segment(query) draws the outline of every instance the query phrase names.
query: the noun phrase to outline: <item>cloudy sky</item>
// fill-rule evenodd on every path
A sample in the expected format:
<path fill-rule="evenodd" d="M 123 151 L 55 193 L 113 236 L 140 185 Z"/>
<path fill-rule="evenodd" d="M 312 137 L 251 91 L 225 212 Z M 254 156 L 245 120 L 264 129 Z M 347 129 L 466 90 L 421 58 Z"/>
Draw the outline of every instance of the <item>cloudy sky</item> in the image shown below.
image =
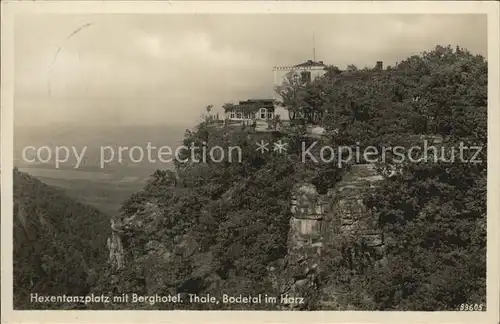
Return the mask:
<path fill-rule="evenodd" d="M 134 124 L 190 124 L 200 116 L 207 104 L 214 104 L 216 108 L 229 101 L 273 96 L 273 66 L 297 64 L 312 58 L 312 35 L 315 35 L 316 59 L 342 68 L 352 63 L 359 67 L 373 66 L 378 59 L 384 61 L 384 65 L 391 65 L 408 57 L 439 45 L 458 45 L 485 56 L 487 51 L 486 17 L 476 15 L 201 15 L 35 15 L 16 17 L 15 30 L 15 124 L 44 125 L 49 123 Z"/>

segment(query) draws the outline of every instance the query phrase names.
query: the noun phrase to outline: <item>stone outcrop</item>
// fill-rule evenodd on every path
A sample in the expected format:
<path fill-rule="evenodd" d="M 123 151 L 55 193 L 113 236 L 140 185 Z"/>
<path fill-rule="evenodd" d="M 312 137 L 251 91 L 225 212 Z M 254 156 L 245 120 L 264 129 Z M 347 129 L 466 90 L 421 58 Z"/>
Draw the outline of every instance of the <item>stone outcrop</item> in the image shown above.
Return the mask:
<path fill-rule="evenodd" d="M 322 196 L 318 194 L 316 187 L 312 184 L 305 181 L 295 185 L 292 191 L 290 229 L 288 243 L 288 253 L 282 264 L 278 265 L 280 280 L 275 280 L 278 276 L 271 271 L 271 275 L 276 283 L 276 288 L 280 295 L 286 295 L 293 298 L 295 297 L 304 298 L 308 302 L 313 302 L 309 295 L 310 292 L 315 291 L 319 288 L 318 284 L 319 268 L 321 264 L 321 256 L 323 245 L 322 229 L 324 225 L 327 203 Z M 284 309 L 302 309 L 307 307 L 307 304 L 289 304 L 281 306 Z M 275 270 L 274 266 L 271 270 Z"/>
<path fill-rule="evenodd" d="M 365 195 L 375 188 L 378 181 L 383 180 L 383 176 L 378 174 L 373 164 L 362 164 L 360 165 L 353 165 L 349 171 L 337 185 L 329 193 L 331 204 L 331 212 L 329 215 L 328 224 L 325 228 L 326 240 L 336 235 L 352 235 L 364 238 L 368 246 L 380 246 L 384 243 L 382 234 L 378 229 L 377 221 L 366 207 L 363 201 Z"/>
<path fill-rule="evenodd" d="M 108 238 L 109 260 L 112 272 L 112 283 L 116 285 L 120 280 L 119 273 L 123 270 L 132 271 L 135 277 L 144 288 L 144 293 L 151 295 L 165 293 L 176 294 L 176 288 L 181 287 L 191 280 L 195 280 L 199 278 L 211 278 L 211 256 L 206 253 L 198 253 L 200 248 L 194 240 L 187 234 L 173 238 L 158 237 L 158 230 L 162 227 L 163 214 L 160 206 L 154 201 L 145 202 L 134 215 L 113 219 L 111 223 L 112 235 Z M 177 273 L 173 273 L 169 270 L 175 267 L 174 263 L 191 263 L 196 270 L 188 277 L 181 276 Z M 170 242 L 168 246 L 166 242 Z"/>
<path fill-rule="evenodd" d="M 353 258 L 360 256 L 373 264 L 383 264 L 384 244 L 383 234 L 378 228 L 376 220 L 364 204 L 364 196 L 375 188 L 377 184 L 383 177 L 372 164 L 360 164 L 351 166 L 339 183 L 325 194 L 319 194 L 316 187 L 311 183 L 310 173 L 305 169 L 303 173 L 303 180 L 294 186 L 290 203 L 290 210 L 292 214 L 290 221 L 290 230 L 288 242 L 288 254 L 284 259 L 269 267 L 269 273 L 276 289 L 279 294 L 286 294 L 292 297 L 304 297 L 311 298 L 315 291 L 322 290 L 324 295 L 315 303 L 329 305 L 330 309 L 335 306 L 335 287 L 318 287 L 319 277 L 324 265 L 323 258 L 324 247 L 333 243 L 340 236 L 353 236 L 360 240 L 364 247 L 362 251 L 349 251 Z M 304 138 L 328 145 L 329 140 L 325 135 L 325 131 L 317 127 L 309 131 Z M 308 305 L 292 305 L 285 305 L 285 309 L 304 308 Z M 311 151 L 319 150 L 320 144 Z"/>
<path fill-rule="evenodd" d="M 107 244 L 109 251 L 109 261 L 113 270 L 120 270 L 125 268 L 129 256 L 126 245 L 130 238 L 139 233 L 151 234 L 156 230 L 161 220 L 161 210 L 155 202 L 147 202 L 139 211 L 129 217 L 117 218 L 111 220 L 111 225 L 112 235 L 107 239 Z M 147 254 L 150 254 L 161 248 L 160 244 L 152 239 L 151 241 L 146 242 L 142 250 Z"/>
<path fill-rule="evenodd" d="M 325 215 L 325 211 L 326 201 L 318 193 L 315 186 L 309 183 L 302 183 L 297 185 L 296 185 L 293 191 L 291 205 L 291 211 L 293 215 L 290 226 L 291 230 L 290 237 L 291 242 L 289 248 L 293 249 L 307 244 L 312 246 L 313 245 L 321 244 L 321 230 Z"/>
<path fill-rule="evenodd" d="M 318 289 L 318 277 L 322 268 L 322 254 L 324 246 L 335 241 L 338 236 L 353 236 L 360 239 L 364 247 L 362 251 L 349 251 L 353 257 L 360 255 L 376 266 L 384 265 L 384 239 L 383 234 L 378 228 L 376 220 L 364 204 L 364 196 L 375 188 L 378 181 L 383 180 L 383 176 L 378 173 L 374 165 L 368 164 L 352 165 L 339 183 L 326 194 L 319 195 L 314 185 L 305 181 L 297 184 L 293 191 L 291 206 L 292 215 L 290 222 L 290 228 L 288 254 L 281 264 L 270 267 L 270 274 L 273 278 L 279 293 L 297 297 L 301 297 Z M 322 287 L 323 295 L 316 303 L 326 305 L 331 309 L 335 307 L 335 287 Z M 276 269 L 280 269 L 282 277 L 277 279 Z M 288 305 L 288 308 L 297 308 L 301 305 Z"/>
<path fill-rule="evenodd" d="M 107 245 L 109 252 L 109 260 L 111 267 L 113 271 L 123 269 L 125 265 L 125 256 L 122 241 L 120 236 L 117 232 L 113 230 L 110 237 L 107 240 Z M 113 229 L 113 222 L 112 227 Z"/>
<path fill-rule="evenodd" d="M 343 178 L 329 193 L 332 202 L 331 211 L 328 218 L 328 222 L 325 226 L 324 238 L 326 242 L 332 242 L 336 236 L 344 236 L 353 237 L 359 241 L 361 247 L 356 250 L 349 251 L 352 258 L 361 258 L 367 263 L 372 264 L 377 267 L 383 266 L 386 262 L 384 255 L 385 242 L 383 233 L 378 226 L 378 221 L 364 203 L 364 198 L 373 190 L 377 187 L 377 183 L 384 179 L 373 164 L 361 164 L 357 165 L 353 165 Z"/>

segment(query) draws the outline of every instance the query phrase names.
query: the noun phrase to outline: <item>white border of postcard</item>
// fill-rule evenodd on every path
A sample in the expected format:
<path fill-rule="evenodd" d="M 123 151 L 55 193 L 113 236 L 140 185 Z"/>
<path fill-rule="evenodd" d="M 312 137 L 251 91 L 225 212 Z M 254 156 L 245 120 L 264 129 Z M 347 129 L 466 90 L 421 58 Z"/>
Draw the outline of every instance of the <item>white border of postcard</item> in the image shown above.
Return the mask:
<path fill-rule="evenodd" d="M 499 251 L 500 215 L 499 211 L 500 159 L 500 125 L 496 125 L 500 120 L 499 101 L 499 38 L 499 3 L 494 1 L 431 1 L 427 2 L 411 1 L 351 1 L 313 2 L 293 1 L 289 2 L 239 1 L 187 1 L 183 2 L 161 1 L 154 2 L 144 1 L 2 1 L 1 51 L 1 171 L 1 206 L 2 250 L 1 255 L 2 323 L 79 322 L 118 322 L 122 323 L 151 322 L 235 323 L 239 322 L 260 323 L 399 323 L 499 323 Z M 394 14 L 400 13 L 417 14 L 469 14 L 486 14 L 488 18 L 488 62 L 489 66 L 488 93 L 488 173 L 487 312 L 378 312 L 332 311 L 299 312 L 277 311 L 268 312 L 258 311 L 48 311 L 13 311 L 12 288 L 12 257 L 13 227 L 12 212 L 13 208 L 12 193 L 13 139 L 14 39 L 14 17 L 21 13 L 62 13 L 80 14 L 103 13 L 155 14 L 186 13 L 248 13 L 257 14 L 280 13 L 310 14 L 341 13 Z"/>

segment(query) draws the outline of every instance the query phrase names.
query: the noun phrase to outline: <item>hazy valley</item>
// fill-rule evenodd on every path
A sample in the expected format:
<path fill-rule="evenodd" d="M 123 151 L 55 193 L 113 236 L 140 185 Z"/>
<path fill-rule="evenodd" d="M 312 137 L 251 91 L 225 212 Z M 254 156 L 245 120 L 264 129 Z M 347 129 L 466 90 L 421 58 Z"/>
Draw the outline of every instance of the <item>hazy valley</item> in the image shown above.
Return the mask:
<path fill-rule="evenodd" d="M 150 175 L 157 169 L 173 169 L 173 163 L 163 163 L 158 160 L 153 164 L 146 158 L 139 162 L 132 162 L 128 154 L 124 152 L 122 163 L 118 163 L 118 158 L 101 168 L 101 147 L 113 147 L 117 152 L 119 147 L 128 147 L 139 146 L 145 149 L 149 142 L 153 146 L 168 146 L 174 148 L 181 143 L 186 129 L 179 125 L 149 126 L 121 126 L 101 127 L 66 125 L 57 127 L 48 126 L 28 129 L 20 127 L 16 130 L 14 141 L 14 164 L 20 171 L 25 172 L 41 180 L 49 185 L 64 189 L 67 194 L 78 201 L 91 205 L 109 215 L 116 215 L 124 201 L 132 194 L 142 189 Z M 47 163 L 35 162 L 28 162 L 23 157 L 23 149 L 30 146 L 37 148 L 47 146 L 51 148 L 52 160 Z M 56 169 L 55 160 L 55 146 L 75 147 L 79 155 L 86 146 L 83 161 L 77 168 L 77 161 L 75 157 L 70 157 L 67 162 L 61 163 Z M 31 161 L 37 157 L 32 155 L 36 150 L 29 150 L 27 160 Z M 42 159 L 48 158 L 47 151 L 42 151 Z"/>

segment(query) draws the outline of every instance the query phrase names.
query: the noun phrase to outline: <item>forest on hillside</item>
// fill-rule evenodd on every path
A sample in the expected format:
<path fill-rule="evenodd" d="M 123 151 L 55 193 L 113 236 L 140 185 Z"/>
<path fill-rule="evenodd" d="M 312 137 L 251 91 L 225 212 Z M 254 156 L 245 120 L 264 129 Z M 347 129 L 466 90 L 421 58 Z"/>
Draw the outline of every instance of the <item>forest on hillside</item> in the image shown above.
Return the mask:
<path fill-rule="evenodd" d="M 432 163 L 399 163 L 397 175 L 385 179 L 378 190 L 365 199 L 388 240 L 386 252 L 387 264 L 381 269 L 346 261 L 340 251 L 359 245 L 358 238 L 353 237 L 331 242 L 322 261 L 326 266 L 318 285 L 329 284 L 344 292 L 340 297 L 338 309 L 389 310 L 455 310 L 465 303 L 485 305 L 486 265 L 487 62 L 483 56 L 470 54 L 466 49 L 438 46 L 431 51 L 410 57 L 384 70 L 350 68 L 347 72 L 331 66 L 325 75 L 308 84 L 288 83 L 277 89 L 284 98 L 283 105 L 289 109 L 323 112 L 323 125 L 335 145 L 388 146 L 422 144 L 415 140 L 420 135 L 439 136 L 449 147 L 460 144 L 483 147 L 477 157 L 482 163 L 458 160 Z M 147 217 L 146 203 L 154 203 L 161 210 L 142 230 L 127 238 L 126 246 L 131 261 L 111 289 L 103 280 L 101 289 L 147 293 L 201 293 L 243 295 L 265 293 L 273 289 L 273 284 L 267 275 L 267 268 L 285 259 L 290 216 L 289 202 L 293 185 L 307 176 L 322 192 L 335 186 L 349 166 L 332 163 L 298 163 L 300 144 L 304 139 L 304 126 L 295 125 L 279 138 L 290 145 L 286 155 L 256 153 L 253 136 L 243 129 L 236 131 L 211 127 L 209 119 L 186 133 L 185 143 L 206 143 L 207 147 L 237 145 L 243 149 L 244 160 L 240 163 L 176 163 L 176 173 L 158 170 L 144 189 L 131 197 L 123 206 L 123 217 Z M 151 241 L 172 252 L 167 260 L 146 252 Z M 232 306 L 187 304 L 183 308 L 227 309 Z M 304 309 L 320 309 L 314 302 L 317 291 L 304 292 L 311 301 Z M 271 305 L 237 305 L 238 309 L 275 308 Z M 395 166 L 390 157 L 379 167 Z M 143 308 L 170 307 L 163 305 L 147 306 Z"/>
<path fill-rule="evenodd" d="M 14 169 L 13 180 L 14 187 L 13 194 L 14 198 L 13 269 L 14 309 L 62 309 L 85 308 L 83 304 L 33 303 L 30 298 L 32 293 L 43 295 L 86 295 L 96 283 L 102 269 L 107 267 L 106 241 L 110 234 L 109 217 L 92 207 L 77 202 L 70 198 L 60 189 L 48 186 L 38 179 Z"/>
<path fill-rule="evenodd" d="M 268 270 L 270 266 L 284 269 L 296 266 L 283 261 L 286 257 L 291 214 L 289 204 L 294 184 L 308 178 L 322 193 L 334 187 L 350 167 L 350 163 L 299 163 L 301 143 L 306 140 L 304 125 L 293 125 L 284 133 L 275 136 L 288 143 L 287 155 L 271 151 L 263 155 L 255 150 L 255 135 L 247 130 L 214 127 L 209 118 L 185 133 L 185 143 L 241 147 L 244 158 L 241 163 L 196 163 L 186 154 L 187 162 L 176 163 L 176 171 L 157 170 L 144 189 L 131 196 L 123 205 L 121 218 L 140 220 L 141 226 L 123 240 L 127 261 L 126 268 L 115 272 L 107 263 L 106 239 L 110 234 L 109 220 L 93 209 L 71 201 L 61 193 L 24 174 L 14 171 L 15 228 L 14 233 L 14 286 L 15 304 L 19 308 L 33 307 L 25 302 L 29 292 L 86 294 L 91 292 L 102 293 L 174 294 L 178 293 L 246 295 L 265 294 L 274 289 Z M 350 68 L 346 72 L 330 66 L 325 75 L 307 84 L 289 83 L 277 89 L 284 97 L 283 105 L 290 109 L 323 112 L 322 125 L 334 145 L 387 146 L 419 144 L 416 135 L 439 135 L 447 145 L 481 146 L 480 163 L 465 163 L 461 160 L 435 163 L 398 163 L 396 175 L 384 179 L 376 191 L 365 198 L 387 240 L 385 267 L 376 269 L 368 264 L 347 262 L 342 251 L 360 245 L 357 237 L 339 238 L 326 247 L 318 286 L 334 285 L 341 292 L 336 310 L 455 310 L 462 304 L 486 304 L 487 60 L 460 48 L 438 46 L 431 51 L 410 57 L 384 70 Z M 174 305 L 178 309 L 276 309 L 274 305 L 225 305 L 184 303 Z M 97 308 L 167 309 L 173 305 L 122 304 L 91 306 Z M 303 291 L 309 302 L 303 309 L 316 310 L 319 290 Z M 395 162 L 389 158 L 380 168 L 394 167 Z M 151 254 L 151 246 L 157 246 L 156 252 Z"/>

